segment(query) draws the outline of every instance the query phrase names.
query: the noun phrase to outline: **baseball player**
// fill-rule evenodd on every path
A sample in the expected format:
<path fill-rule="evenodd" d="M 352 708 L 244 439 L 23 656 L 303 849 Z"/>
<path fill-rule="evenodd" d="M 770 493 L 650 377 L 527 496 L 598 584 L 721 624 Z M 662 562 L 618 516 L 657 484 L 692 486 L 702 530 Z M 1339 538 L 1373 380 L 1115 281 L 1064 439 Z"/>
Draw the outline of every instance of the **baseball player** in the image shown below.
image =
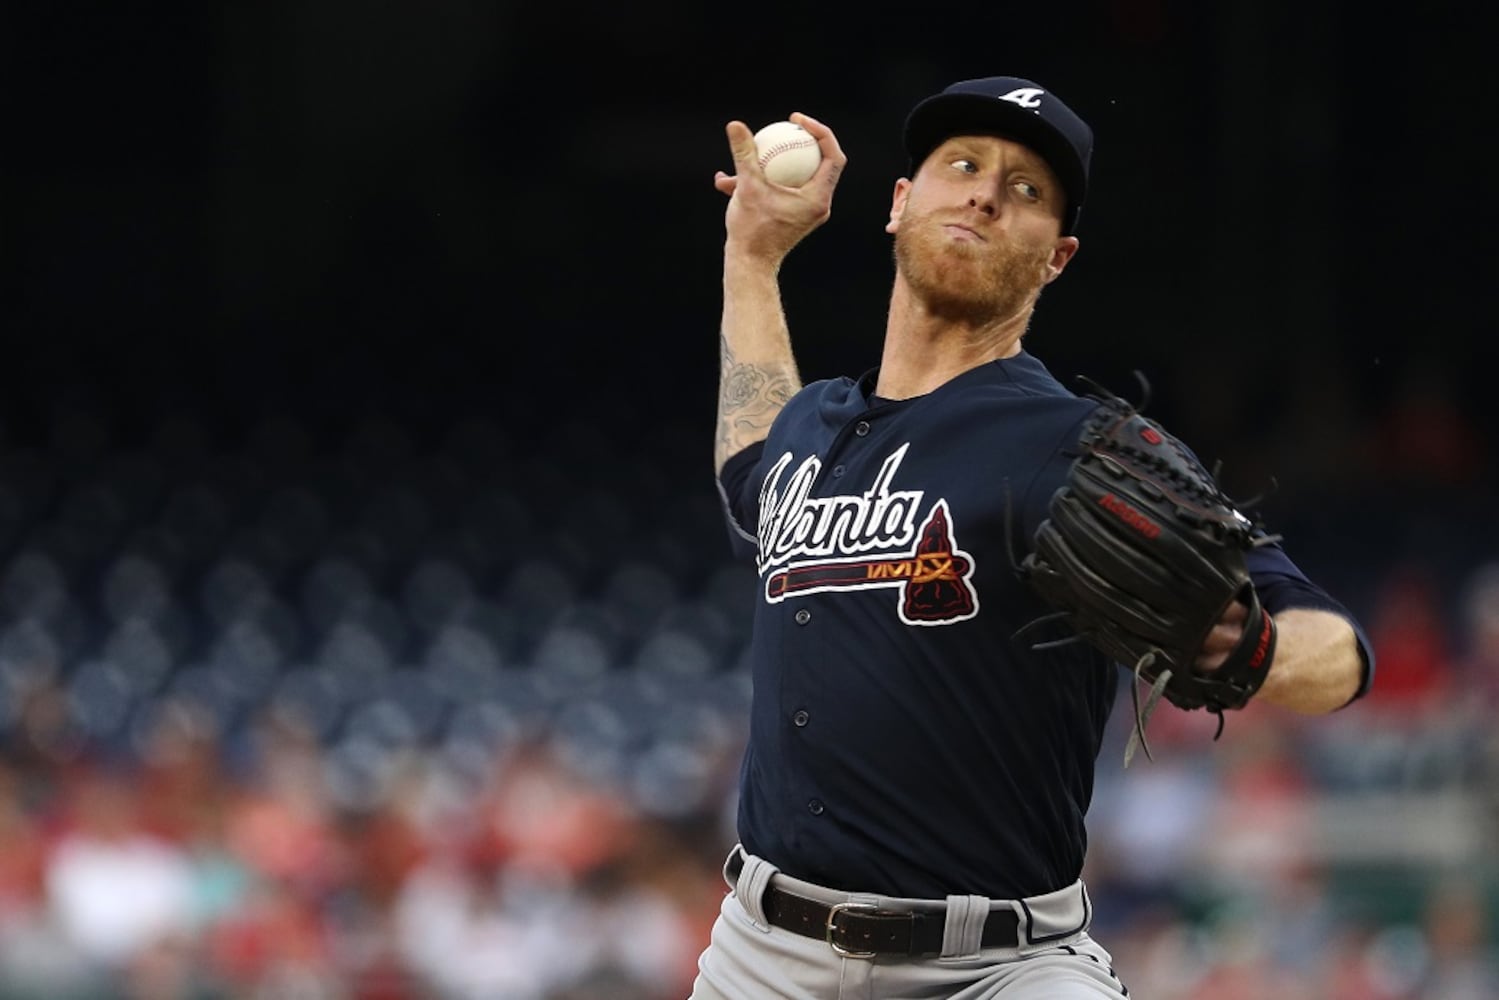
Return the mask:
<path fill-rule="evenodd" d="M 735 549 L 759 568 L 751 645 L 754 697 L 739 797 L 738 840 L 724 865 L 728 891 L 694 986 L 693 998 L 1019 998 L 1127 997 L 1106 950 L 1089 937 L 1091 906 L 1081 878 L 1095 762 L 1120 682 L 1119 659 L 1094 642 L 1040 644 L 1016 633 L 1057 610 L 1017 568 L 1046 524 L 1072 531 L 1055 498 L 1087 452 L 1113 475 L 1139 447 L 1098 444 L 1128 422 L 1100 417 L 1104 404 L 1066 389 L 1022 343 L 1040 291 L 1061 276 L 1079 249 L 1078 222 L 1087 192 L 1093 131 L 1054 94 L 1030 80 L 1001 77 L 962 81 L 917 104 L 903 125 L 911 175 L 895 181 L 887 228 L 897 261 L 880 366 L 858 377 L 799 384 L 776 277 L 784 256 L 826 219 L 846 159 L 831 128 L 804 114 L 791 116 L 817 138 L 823 157 L 815 177 L 798 189 L 767 182 L 745 123 L 726 125 L 735 173 L 714 179 L 727 200 L 716 468 Z M 1366 691 L 1373 671 L 1368 639 L 1346 609 L 1295 566 L 1277 542 L 1258 534 L 1246 548 L 1247 579 L 1177 653 L 1153 639 L 1136 664 L 1173 662 L 1176 678 L 1248 677 L 1222 705 L 1235 708 L 1250 694 L 1301 713 L 1329 713 Z M 1160 544 L 1170 520 L 1150 521 L 1149 500 L 1110 497 L 1095 504 L 1133 545 Z M 1141 448 L 1170 447 L 1172 439 L 1140 424 Z M 1048 558 L 1068 562 L 1060 543 Z"/>

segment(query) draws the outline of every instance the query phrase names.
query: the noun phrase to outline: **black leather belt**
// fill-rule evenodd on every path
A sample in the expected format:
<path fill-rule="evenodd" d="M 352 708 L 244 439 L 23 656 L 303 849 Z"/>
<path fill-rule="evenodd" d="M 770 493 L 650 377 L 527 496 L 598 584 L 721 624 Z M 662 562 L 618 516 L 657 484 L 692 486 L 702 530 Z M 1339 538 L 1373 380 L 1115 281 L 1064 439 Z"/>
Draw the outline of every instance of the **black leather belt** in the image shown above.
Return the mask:
<path fill-rule="evenodd" d="M 946 921 L 945 912 L 900 912 L 881 910 L 871 905 L 850 903 L 827 904 L 793 894 L 772 885 L 767 888 L 761 902 L 767 921 L 772 925 L 807 937 L 826 941 L 838 955 L 855 958 L 872 958 L 878 955 L 936 955 L 942 952 Z M 980 947 L 1018 947 L 1019 917 L 1012 909 L 994 909 L 988 914 L 981 934 Z M 736 883 L 744 865 L 742 853 L 735 851 L 726 867 L 727 875 Z"/>

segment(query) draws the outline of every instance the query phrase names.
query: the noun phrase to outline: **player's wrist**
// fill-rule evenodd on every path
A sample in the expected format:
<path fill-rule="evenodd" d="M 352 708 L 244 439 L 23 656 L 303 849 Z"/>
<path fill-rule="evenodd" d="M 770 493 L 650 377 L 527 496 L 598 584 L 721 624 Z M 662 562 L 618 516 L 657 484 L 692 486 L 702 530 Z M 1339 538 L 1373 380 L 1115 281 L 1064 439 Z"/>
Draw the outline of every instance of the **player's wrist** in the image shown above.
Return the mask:
<path fill-rule="evenodd" d="M 733 274 L 742 274 L 748 276 L 777 277 L 782 263 L 789 250 L 781 250 L 756 245 L 748 241 L 731 238 L 725 241 L 724 251 L 725 275 L 729 276 Z"/>

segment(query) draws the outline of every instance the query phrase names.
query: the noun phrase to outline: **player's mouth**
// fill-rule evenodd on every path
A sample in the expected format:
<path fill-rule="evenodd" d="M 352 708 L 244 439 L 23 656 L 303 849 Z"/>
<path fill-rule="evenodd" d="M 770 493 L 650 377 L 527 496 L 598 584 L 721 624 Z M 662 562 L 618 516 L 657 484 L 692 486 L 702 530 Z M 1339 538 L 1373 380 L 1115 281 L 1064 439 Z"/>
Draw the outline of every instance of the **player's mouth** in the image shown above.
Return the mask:
<path fill-rule="evenodd" d="M 983 236 L 973 229 L 965 225 L 953 223 L 944 225 L 943 229 L 949 236 L 961 241 L 988 242 Z"/>

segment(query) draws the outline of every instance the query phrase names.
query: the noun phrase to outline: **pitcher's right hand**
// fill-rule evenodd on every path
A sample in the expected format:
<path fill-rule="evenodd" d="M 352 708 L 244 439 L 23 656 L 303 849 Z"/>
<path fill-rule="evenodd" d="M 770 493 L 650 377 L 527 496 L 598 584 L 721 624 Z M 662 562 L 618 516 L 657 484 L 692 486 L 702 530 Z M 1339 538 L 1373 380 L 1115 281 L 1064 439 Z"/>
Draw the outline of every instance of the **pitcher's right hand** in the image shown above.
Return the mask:
<path fill-rule="evenodd" d="M 808 183 L 794 188 L 769 182 L 760 168 L 752 131 L 742 120 L 727 123 L 726 131 L 736 173 L 716 172 L 713 186 L 730 197 L 726 213 L 726 252 L 742 253 L 776 266 L 802 239 L 830 217 L 833 193 L 847 159 L 830 128 L 813 118 L 797 111 L 788 118 L 806 129 L 818 142 L 823 160 Z"/>

